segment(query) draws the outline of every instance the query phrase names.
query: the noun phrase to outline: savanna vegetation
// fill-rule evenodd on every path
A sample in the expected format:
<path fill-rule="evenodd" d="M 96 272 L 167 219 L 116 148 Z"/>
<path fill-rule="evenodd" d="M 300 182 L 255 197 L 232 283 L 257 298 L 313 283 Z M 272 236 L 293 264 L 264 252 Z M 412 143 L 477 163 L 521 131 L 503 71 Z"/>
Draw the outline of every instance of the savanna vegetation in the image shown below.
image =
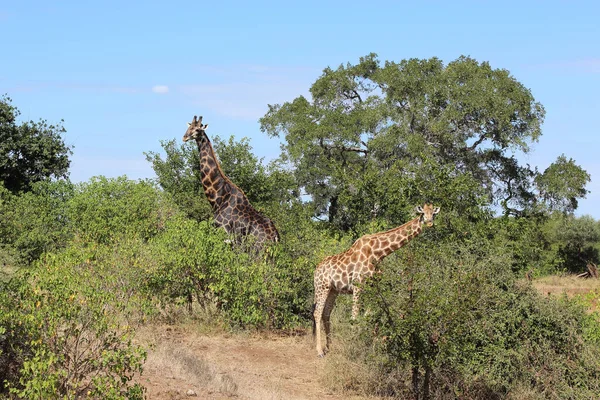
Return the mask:
<path fill-rule="evenodd" d="M 381 263 L 382 273 L 365 285 L 360 318 L 350 325 L 348 303 L 341 300 L 334 350 L 324 360 L 332 374 L 344 367 L 344 379 L 331 380 L 332 389 L 398 398 L 437 399 L 592 399 L 600 397 L 600 317 L 593 307 L 600 293 L 592 291 L 580 297 L 542 296 L 524 276 L 542 277 L 584 272 L 588 262 L 598 263 L 600 223 L 590 217 L 575 217 L 578 201 L 586 196 L 590 175 L 566 155 L 558 155 L 555 162 L 542 172 L 519 161 L 542 136 L 544 108 L 509 72 L 464 56 L 447 64 L 435 58 L 380 62 L 373 53 L 354 63 L 326 69 L 310 88 L 311 98 L 299 97 L 287 103 L 271 106 L 260 122 L 263 132 L 282 141 L 281 157 L 267 164 L 254 155 L 249 141 L 210 135 L 224 171 L 246 194 L 253 205 L 275 221 L 282 241 L 259 252 L 245 252 L 228 242 L 223 230 L 213 228 L 210 209 L 200 185 L 196 146 L 171 140 L 162 141 L 163 152 L 145 154 L 156 174 L 156 180 L 96 177 L 77 184 L 68 180 L 70 150 L 61 139 L 62 127 L 44 122 L 18 122 L 18 110 L 6 96 L 0 100 L 0 258 L 0 398 L 144 398 L 144 387 L 132 379 L 141 372 L 148 350 L 135 342 L 135 328 L 160 321 L 177 324 L 184 314 L 230 329 L 299 331 L 311 325 L 312 273 L 320 259 L 344 250 L 359 236 L 397 226 L 411 218 L 414 206 L 428 201 L 442 207 L 435 226 Z"/>

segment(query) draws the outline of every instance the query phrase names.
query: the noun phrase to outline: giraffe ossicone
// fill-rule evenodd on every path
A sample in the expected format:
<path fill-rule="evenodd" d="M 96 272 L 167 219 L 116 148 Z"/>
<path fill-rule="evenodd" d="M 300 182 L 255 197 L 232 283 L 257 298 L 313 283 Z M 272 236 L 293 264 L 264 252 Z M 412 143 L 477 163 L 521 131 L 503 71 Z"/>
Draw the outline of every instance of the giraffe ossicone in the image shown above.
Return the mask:
<path fill-rule="evenodd" d="M 352 319 L 358 317 L 359 305 L 360 287 L 354 285 L 362 282 L 373 275 L 378 262 L 407 243 L 422 232 L 423 225 L 432 226 L 436 215 L 440 212 L 440 207 L 435 207 L 431 204 L 426 204 L 416 207 L 417 217 L 410 221 L 396 228 L 378 233 L 365 235 L 355 241 L 349 249 L 342 253 L 327 257 L 316 267 L 314 274 L 314 286 L 313 335 L 315 336 L 317 353 L 321 358 L 329 348 L 331 343 L 331 329 L 330 316 L 338 294 L 353 294 Z M 323 323 L 326 336 L 326 347 L 322 348 L 321 333 L 321 327 Z"/>
<path fill-rule="evenodd" d="M 212 208 L 215 225 L 222 227 L 238 241 L 243 237 L 250 235 L 255 237 L 256 245 L 261 246 L 269 242 L 279 242 L 279 234 L 273 222 L 254 208 L 250 203 L 243 191 L 232 182 L 223 172 L 210 141 L 206 133 L 207 124 L 202 125 L 202 117 L 194 116 L 185 133 L 182 140 L 186 142 L 192 139 L 196 141 L 200 157 L 200 170 L 203 189 Z"/>

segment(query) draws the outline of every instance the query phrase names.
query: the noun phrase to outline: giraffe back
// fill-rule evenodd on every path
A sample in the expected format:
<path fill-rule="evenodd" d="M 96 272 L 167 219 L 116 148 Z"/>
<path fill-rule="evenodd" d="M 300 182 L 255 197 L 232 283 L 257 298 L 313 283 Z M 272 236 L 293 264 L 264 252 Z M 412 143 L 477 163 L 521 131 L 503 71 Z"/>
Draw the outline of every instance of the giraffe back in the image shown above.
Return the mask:
<path fill-rule="evenodd" d="M 252 235 L 256 238 L 256 242 L 260 244 L 267 242 L 279 242 L 279 234 L 273 222 L 254 208 L 241 190 L 231 183 L 218 208 L 214 210 L 215 224 L 224 228 L 227 232 L 239 237 Z"/>
<path fill-rule="evenodd" d="M 357 239 L 349 249 L 342 253 L 327 257 L 317 266 L 314 273 L 315 285 L 321 286 L 334 289 L 340 293 L 352 293 L 354 285 L 373 275 L 375 267 L 371 246 L 373 241 L 372 235 L 367 235 Z"/>

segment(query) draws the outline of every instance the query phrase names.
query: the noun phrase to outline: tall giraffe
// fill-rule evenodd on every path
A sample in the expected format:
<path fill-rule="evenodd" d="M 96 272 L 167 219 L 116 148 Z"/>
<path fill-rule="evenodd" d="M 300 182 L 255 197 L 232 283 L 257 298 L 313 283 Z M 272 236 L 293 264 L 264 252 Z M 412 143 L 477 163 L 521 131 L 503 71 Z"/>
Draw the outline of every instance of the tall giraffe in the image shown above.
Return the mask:
<path fill-rule="evenodd" d="M 418 216 L 412 220 L 396 228 L 383 232 L 365 235 L 355 241 L 349 249 L 342 253 L 325 258 L 317 267 L 314 273 L 314 318 L 313 333 L 316 337 L 316 348 L 318 356 L 322 357 L 328 349 L 331 343 L 330 330 L 330 316 L 338 294 L 353 294 L 352 319 L 357 317 L 359 309 L 359 303 L 360 287 L 354 286 L 373 275 L 377 264 L 384 258 L 407 243 L 422 232 L 424 224 L 429 227 L 433 225 L 434 217 L 441 209 L 430 204 L 415 208 Z M 326 346 L 324 350 L 321 344 L 321 323 L 323 321 L 326 335 Z"/>
<path fill-rule="evenodd" d="M 256 239 L 256 244 L 260 246 L 268 242 L 279 242 L 279 233 L 271 220 L 257 211 L 250 203 L 243 191 L 234 184 L 222 171 L 210 141 L 205 131 L 208 125 L 202 125 L 202 116 L 198 119 L 194 116 L 193 121 L 188 124 L 188 128 L 182 140 L 186 142 L 191 139 L 195 139 L 199 150 L 201 179 L 204 191 L 212 208 L 216 226 L 222 227 L 230 234 L 234 235 L 237 240 L 246 235 L 253 235 Z"/>

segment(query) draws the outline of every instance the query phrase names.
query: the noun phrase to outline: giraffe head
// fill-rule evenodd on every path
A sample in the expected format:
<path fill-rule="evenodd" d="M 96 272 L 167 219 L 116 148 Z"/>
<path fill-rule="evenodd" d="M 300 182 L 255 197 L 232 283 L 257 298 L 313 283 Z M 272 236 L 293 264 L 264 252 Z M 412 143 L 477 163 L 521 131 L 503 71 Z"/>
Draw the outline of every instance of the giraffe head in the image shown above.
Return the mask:
<path fill-rule="evenodd" d="M 421 215 L 420 220 L 421 224 L 425 224 L 426 226 L 431 227 L 434 221 L 435 215 L 439 213 L 441 207 L 435 207 L 431 204 L 424 204 L 422 207 L 417 205 L 416 210 L 417 214 Z"/>
<path fill-rule="evenodd" d="M 192 123 L 188 123 L 188 128 L 183 137 L 183 142 L 186 142 L 191 139 L 200 139 L 202 140 L 207 137 L 205 131 L 208 126 L 207 124 L 203 125 L 202 122 L 202 116 L 200 116 L 198 120 L 196 116 L 194 116 Z"/>

